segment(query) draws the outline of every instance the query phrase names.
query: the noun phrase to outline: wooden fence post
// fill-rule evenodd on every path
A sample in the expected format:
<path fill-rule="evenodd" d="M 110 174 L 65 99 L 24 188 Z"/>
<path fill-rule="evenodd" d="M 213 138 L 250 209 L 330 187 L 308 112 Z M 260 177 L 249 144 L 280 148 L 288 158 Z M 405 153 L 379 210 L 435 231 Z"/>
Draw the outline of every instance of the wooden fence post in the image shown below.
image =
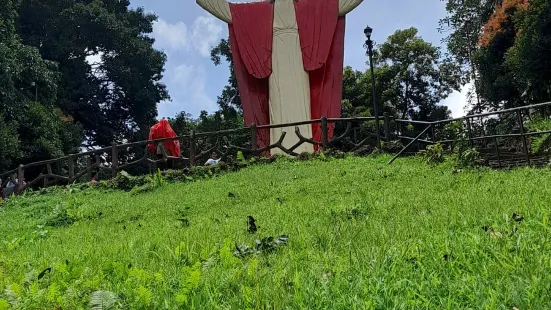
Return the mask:
<path fill-rule="evenodd" d="M 481 128 L 482 132 L 484 147 L 487 148 L 488 146 L 488 145 L 486 137 L 486 133 L 484 121 L 483 117 L 480 117 Z"/>
<path fill-rule="evenodd" d="M 431 137 L 433 144 L 434 144 L 438 143 L 436 142 L 435 127 L 437 127 L 433 124 L 431 127 Z"/>
<path fill-rule="evenodd" d="M 323 150 L 327 150 L 328 140 L 328 124 L 327 119 L 324 115 L 321 119 L 322 138 L 322 142 Z"/>
<path fill-rule="evenodd" d="M 74 171 L 75 173 L 74 166 L 74 159 L 72 154 L 71 153 L 68 157 L 68 176 L 69 178 L 68 183 L 71 184 L 74 180 Z"/>
<path fill-rule="evenodd" d="M 521 137 L 523 144 L 524 154 L 528 165 L 530 166 L 531 164 L 529 154 L 526 137 L 525 135 L 523 121 L 522 117 L 522 113 L 519 109 L 517 112 L 517 116 L 518 118 L 520 131 Z"/>
<path fill-rule="evenodd" d="M 384 121 L 385 141 L 388 142 L 390 142 L 391 135 L 390 128 L 390 120 L 388 111 L 383 113 Z"/>
<path fill-rule="evenodd" d="M 388 165 L 392 164 L 402 153 L 425 134 L 433 125 L 434 124 L 431 124 L 428 126 L 407 145 L 392 158 L 388 163 Z"/>
<path fill-rule="evenodd" d="M 92 160 L 90 156 L 88 156 L 87 159 L 86 167 L 87 173 L 87 179 L 89 182 L 92 178 Z"/>
<path fill-rule="evenodd" d="M 112 176 L 115 177 L 117 176 L 118 172 L 118 149 L 117 144 L 118 143 L 114 142 L 112 144 Z"/>
<path fill-rule="evenodd" d="M 22 190 L 24 185 L 24 172 L 23 165 L 19 165 L 17 171 L 17 183 L 16 194 L 20 194 Z"/>
<path fill-rule="evenodd" d="M 468 134 L 468 139 L 470 147 L 473 147 L 472 135 L 472 131 L 470 118 L 466 118 Z"/>
<path fill-rule="evenodd" d="M 495 147 L 495 149 L 498 161 L 498 167 L 500 168 L 502 167 L 501 162 L 500 154 L 499 150 L 499 146 L 498 139 L 496 136 L 494 139 Z"/>
<path fill-rule="evenodd" d="M 44 178 L 44 187 L 47 187 L 49 182 L 49 177 L 52 173 L 52 168 L 50 163 L 48 163 L 47 166 L 47 173 L 45 177 Z"/>
<path fill-rule="evenodd" d="M 97 180 L 98 182 L 100 178 L 101 166 L 101 162 L 100 155 L 96 154 L 95 157 L 95 166 L 96 164 L 98 171 L 97 169 L 98 173 L 97 176 Z"/>
<path fill-rule="evenodd" d="M 253 156 L 254 155 L 256 155 L 256 150 L 258 149 L 257 138 L 258 134 L 258 130 L 256 124 L 254 123 L 250 126 L 251 132 L 251 147 L 254 152 Z"/>
<path fill-rule="evenodd" d="M 192 167 L 196 165 L 196 140 L 195 133 L 192 129 L 192 131 L 190 131 L 190 153 L 189 158 L 190 162 L 190 166 L 192 166 Z"/>

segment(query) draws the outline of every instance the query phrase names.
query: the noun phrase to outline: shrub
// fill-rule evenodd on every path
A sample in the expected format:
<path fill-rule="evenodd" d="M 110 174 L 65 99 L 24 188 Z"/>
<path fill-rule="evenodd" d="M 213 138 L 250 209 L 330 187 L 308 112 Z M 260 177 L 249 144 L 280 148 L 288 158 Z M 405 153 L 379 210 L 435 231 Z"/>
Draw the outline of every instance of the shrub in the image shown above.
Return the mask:
<path fill-rule="evenodd" d="M 541 135 L 535 135 L 531 137 L 530 143 L 531 153 L 541 155 L 548 154 L 551 149 L 551 134 L 545 134 Z M 527 123 L 526 126 L 528 130 L 533 132 L 546 131 L 551 130 L 551 120 L 547 118 L 537 117 Z"/>
<path fill-rule="evenodd" d="M 399 140 L 393 140 L 395 141 L 391 141 L 387 142 L 383 141 L 381 146 L 383 151 L 385 152 L 392 153 L 396 153 L 402 150 L 404 147 L 403 143 Z"/>
<path fill-rule="evenodd" d="M 435 164 L 440 163 L 444 161 L 444 149 L 442 144 L 440 143 L 435 143 L 437 144 L 427 146 L 425 150 L 423 150 L 419 151 L 418 155 L 424 158 L 425 161 L 430 164 Z"/>

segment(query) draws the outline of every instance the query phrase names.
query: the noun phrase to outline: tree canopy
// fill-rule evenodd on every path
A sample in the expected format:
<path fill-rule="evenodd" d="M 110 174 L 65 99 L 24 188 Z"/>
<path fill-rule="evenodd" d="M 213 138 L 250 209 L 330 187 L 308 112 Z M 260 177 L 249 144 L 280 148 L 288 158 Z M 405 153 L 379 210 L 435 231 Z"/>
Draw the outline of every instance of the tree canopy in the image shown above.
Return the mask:
<path fill-rule="evenodd" d="M 21 162 L 45 159 L 76 151 L 81 142 L 82 136 L 78 125 L 66 120 L 60 109 L 56 106 L 58 77 L 56 64 L 42 59 L 38 50 L 34 47 L 23 44 L 20 37 L 16 32 L 16 22 L 17 14 L 15 5 L 12 0 L 2 0 L 2 10 L 0 10 L 0 80 L 0 132 L 0 169 L 10 169 Z M 42 90 L 39 103 L 37 99 L 36 90 L 39 86 Z"/>
<path fill-rule="evenodd" d="M 471 107 L 471 112 L 479 112 L 485 110 L 495 110 L 543 102 L 551 100 L 551 57 L 549 51 L 551 47 L 551 23 L 548 18 L 551 13 L 551 4 L 545 0 L 467 0 L 447 0 L 448 16 L 441 20 L 439 29 L 448 33 L 446 40 L 448 50 L 459 64 L 469 63 L 468 77 L 475 82 L 477 101 Z"/>
<path fill-rule="evenodd" d="M 57 101 L 61 110 L 83 126 L 88 144 L 101 146 L 125 139 L 133 139 L 138 132 L 141 137 L 155 120 L 157 113 L 157 103 L 169 98 L 166 88 L 161 82 L 166 56 L 152 47 L 155 40 L 148 36 L 152 31 L 152 24 L 156 19 L 155 15 L 147 13 L 141 8 L 130 10 L 128 0 L 96 0 L 90 1 L 40 0 L 38 1 L 22 1 L 18 9 L 19 14 L 18 29 L 24 43 L 38 48 L 43 59 L 58 63 L 60 78 L 57 94 Z M 93 63 L 89 63 L 90 57 L 97 60 Z"/>
<path fill-rule="evenodd" d="M 157 117 L 157 102 L 169 99 L 166 87 L 161 82 L 166 56 L 153 48 L 154 40 L 150 36 L 156 16 L 145 12 L 142 8 L 130 9 L 128 0 L 42 0 L 32 1 L 0 0 L 0 77 L 2 81 L 0 89 L 0 169 L 9 169 L 18 164 L 54 157 L 77 151 L 82 145 L 105 146 L 114 141 L 131 140 L 144 137 Z"/>

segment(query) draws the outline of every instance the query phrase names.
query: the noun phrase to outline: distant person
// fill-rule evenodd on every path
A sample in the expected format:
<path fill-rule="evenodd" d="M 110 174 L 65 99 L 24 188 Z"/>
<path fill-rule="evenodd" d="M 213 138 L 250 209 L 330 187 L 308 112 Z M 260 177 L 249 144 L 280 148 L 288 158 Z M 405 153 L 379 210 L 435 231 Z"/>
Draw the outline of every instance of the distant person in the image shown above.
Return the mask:
<path fill-rule="evenodd" d="M 150 152 L 156 155 L 156 159 L 159 160 L 164 158 L 163 147 L 166 152 L 167 156 L 174 157 L 181 157 L 181 153 L 179 140 L 177 138 L 176 140 L 166 141 L 160 143 L 154 144 L 152 143 L 148 145 Z M 158 123 L 151 127 L 149 136 L 149 140 L 154 140 L 166 138 L 173 138 L 178 137 L 174 131 L 167 120 L 163 118 Z M 161 161 L 158 165 L 161 170 L 165 170 L 167 165 Z M 171 169 L 172 164 L 172 160 L 169 159 L 167 162 Z"/>
<path fill-rule="evenodd" d="M 220 161 L 221 160 L 217 158 L 217 156 L 216 152 L 214 152 L 210 155 L 212 156 L 206 161 L 205 166 L 210 166 L 218 164 Z"/>

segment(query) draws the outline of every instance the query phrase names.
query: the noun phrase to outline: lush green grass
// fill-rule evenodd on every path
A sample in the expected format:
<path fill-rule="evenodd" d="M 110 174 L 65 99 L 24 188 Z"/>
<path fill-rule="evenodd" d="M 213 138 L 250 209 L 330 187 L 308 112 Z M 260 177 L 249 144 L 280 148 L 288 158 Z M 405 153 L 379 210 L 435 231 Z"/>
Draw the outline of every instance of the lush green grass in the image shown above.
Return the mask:
<path fill-rule="evenodd" d="M 140 194 L 93 190 L 24 198 L 8 203 L 0 214 L 0 291 L 0 308 L 16 300 L 22 309 L 69 309 L 88 308 L 91 294 L 98 290 L 114 292 L 124 308 L 165 309 L 187 308 L 204 309 L 491 309 L 551 309 L 551 238 L 550 231 L 551 171 L 524 169 L 510 172 L 480 171 L 454 172 L 449 164 L 431 167 L 416 159 L 400 159 L 390 166 L 386 166 L 387 157 L 303 162 L 280 162 L 267 166 L 253 166 L 237 173 L 186 184 L 168 184 L 152 192 Z M 288 245 L 271 252 L 240 259 L 232 255 L 236 243 L 253 245 L 257 238 L 289 234 Z M 258 232 L 254 235 L 247 233 L 247 218 L 250 214 L 257 220 Z M 525 219 L 518 223 L 511 218 L 513 213 L 521 214 Z M 49 267 L 53 268 L 37 281 L 40 272 Z M 176 219 L 189 219 L 187 228 Z M 46 223 L 58 226 L 41 228 Z"/>

